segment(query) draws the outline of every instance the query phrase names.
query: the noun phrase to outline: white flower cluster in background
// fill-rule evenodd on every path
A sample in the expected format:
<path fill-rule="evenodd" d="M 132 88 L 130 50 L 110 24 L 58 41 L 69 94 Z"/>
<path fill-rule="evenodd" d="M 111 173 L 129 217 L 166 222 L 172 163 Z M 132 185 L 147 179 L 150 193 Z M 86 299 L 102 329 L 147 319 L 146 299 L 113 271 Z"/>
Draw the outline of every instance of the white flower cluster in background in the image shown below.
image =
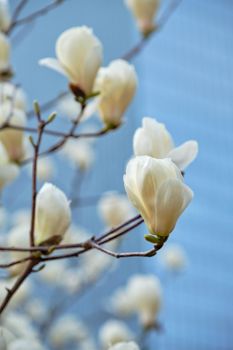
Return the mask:
<path fill-rule="evenodd" d="M 140 323 L 146 328 L 151 327 L 156 323 L 158 314 L 160 310 L 162 301 L 162 290 L 161 285 L 159 280 L 156 276 L 152 275 L 138 275 L 140 274 L 130 277 L 125 287 L 118 289 L 113 295 L 111 299 L 111 306 L 113 310 L 118 314 L 122 316 L 128 316 L 135 313 L 138 315 Z"/>

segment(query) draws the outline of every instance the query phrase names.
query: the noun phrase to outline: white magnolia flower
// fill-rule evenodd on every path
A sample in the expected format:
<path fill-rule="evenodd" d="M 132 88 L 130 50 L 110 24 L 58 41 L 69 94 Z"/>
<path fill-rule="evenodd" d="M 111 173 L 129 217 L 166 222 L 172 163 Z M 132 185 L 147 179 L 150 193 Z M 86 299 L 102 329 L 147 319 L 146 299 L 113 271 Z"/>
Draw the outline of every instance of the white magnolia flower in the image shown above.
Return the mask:
<path fill-rule="evenodd" d="M 38 340 L 34 339 L 30 339 L 24 338 L 26 339 L 18 339 L 10 343 L 8 350 L 24 350 L 28 349 L 33 350 L 45 350 L 45 348 Z"/>
<path fill-rule="evenodd" d="M 16 165 L 12 163 L 10 163 L 8 155 L 6 150 L 2 143 L 0 141 L 0 190 L 5 186 L 15 180 L 19 173 L 19 167 Z"/>
<path fill-rule="evenodd" d="M 156 276 L 152 275 L 142 275 L 138 274 L 133 276 L 130 278 L 126 287 L 126 293 L 131 304 L 131 308 L 137 313 L 141 322 L 145 327 L 152 326 L 154 323 L 161 306 L 162 296 L 162 292 L 161 285 L 159 280 Z"/>
<path fill-rule="evenodd" d="M 198 152 L 198 145 L 196 141 L 190 140 L 175 148 L 172 138 L 170 134 L 167 130 L 164 124 L 158 122 L 154 119 L 147 117 L 143 118 L 142 127 L 137 129 L 134 135 L 133 142 L 134 155 L 138 156 L 147 155 L 156 158 L 171 158 L 174 163 L 183 171 L 196 157 Z"/>
<path fill-rule="evenodd" d="M 1 326 L 0 329 L 0 349 L 3 350 L 8 350 L 9 345 L 14 339 L 15 341 L 15 336 L 7 329 Z"/>
<path fill-rule="evenodd" d="M 87 171 L 92 165 L 94 161 L 95 157 L 95 155 L 91 142 L 88 141 L 83 139 L 78 140 L 72 139 L 67 142 L 62 149 L 62 154 L 66 156 L 71 162 L 74 166 L 79 168 L 80 170 Z"/>
<path fill-rule="evenodd" d="M 69 82 L 73 85 L 75 89 L 79 90 L 87 96 L 93 92 L 93 86 L 97 72 L 101 65 L 102 61 L 102 46 L 98 38 L 94 36 L 90 28 L 84 26 L 82 27 L 74 27 L 67 30 L 61 34 L 56 43 L 56 51 L 57 59 L 47 58 L 40 60 L 40 64 L 51 68 L 68 77 Z"/>
<path fill-rule="evenodd" d="M 116 127 L 120 125 L 122 121 L 123 115 L 135 94 L 136 89 L 137 85 L 137 78 L 136 73 L 134 67 L 127 62 L 121 59 L 118 59 L 111 62 L 109 66 L 105 68 L 101 68 L 98 73 L 95 85 L 95 90 L 100 92 L 99 101 L 98 107 L 101 118 L 106 125 L 110 127 Z"/>
<path fill-rule="evenodd" d="M 8 39 L 6 35 L 1 32 L 0 33 L 0 75 L 8 72 L 9 70 L 10 72 L 10 44 Z"/>
<path fill-rule="evenodd" d="M 62 239 L 70 224 L 71 220 L 71 215 L 70 204 L 65 194 L 59 189 L 55 186 L 49 183 L 45 183 L 39 192 L 36 199 L 36 209 L 35 232 L 35 236 L 37 244 L 56 242 L 59 243 Z"/>
<path fill-rule="evenodd" d="M 118 226 L 122 224 L 126 221 L 133 217 L 134 213 L 133 209 L 126 196 L 115 192 L 108 192 L 103 195 L 103 197 L 99 200 L 98 205 L 98 209 L 99 213 L 106 225 L 110 227 L 114 227 Z"/>
<path fill-rule="evenodd" d="M 5 32 L 9 28 L 11 21 L 11 17 L 9 9 L 9 5 L 8 0 L 0 0 L 0 31 Z"/>
<path fill-rule="evenodd" d="M 99 335 L 100 341 L 104 349 L 108 349 L 111 346 L 116 344 L 120 342 L 129 341 L 133 339 L 133 335 L 131 331 L 125 323 L 121 321 L 116 320 L 112 319 L 114 320 L 108 320 L 100 329 Z"/>
<path fill-rule="evenodd" d="M 134 342 L 121 342 L 115 345 L 110 347 L 108 350 L 140 350 L 139 346 Z"/>
<path fill-rule="evenodd" d="M 125 2 L 135 18 L 139 29 L 142 33 L 142 34 L 146 35 L 152 32 L 155 28 L 154 20 L 160 4 L 160 0 L 125 0 Z"/>
<path fill-rule="evenodd" d="M 25 92 L 19 87 L 9 82 L 2 82 L 4 83 L 0 83 L 0 98 L 1 104 L 10 101 L 10 104 L 14 106 L 16 108 L 21 110 L 26 111 L 27 107 L 27 98 Z"/>
<path fill-rule="evenodd" d="M 6 129 L 1 130 L 0 135 L 0 140 L 5 147 L 8 153 L 10 160 L 17 162 L 23 158 L 25 150 L 24 143 L 24 131 L 20 130 L 6 128 Z M 12 107 L 10 103 L 5 103 L 0 106 L 0 125 L 9 120 L 9 124 L 21 127 L 25 127 L 26 123 L 26 115 L 22 110 L 18 109 Z"/>
<path fill-rule="evenodd" d="M 49 336 L 51 344 L 56 348 L 64 347 L 67 345 L 71 342 L 81 342 L 88 338 L 88 333 L 86 328 L 82 322 L 78 320 L 74 317 L 70 315 L 69 316 L 65 316 L 59 319 L 51 328 Z"/>
<path fill-rule="evenodd" d="M 186 254 L 181 246 L 176 244 L 171 244 L 163 249 L 161 253 L 161 260 L 164 266 L 168 269 L 172 271 L 179 271 L 183 269 L 185 267 L 187 260 Z"/>
<path fill-rule="evenodd" d="M 126 191 L 131 202 L 138 210 L 141 214 L 151 234 L 162 236 L 168 236 L 174 228 L 179 217 L 188 205 L 193 197 L 193 191 L 183 183 L 183 178 L 180 171 L 170 159 L 157 159 L 147 156 L 139 156 L 130 160 L 127 166 L 125 175 L 124 176 L 124 183 Z"/>

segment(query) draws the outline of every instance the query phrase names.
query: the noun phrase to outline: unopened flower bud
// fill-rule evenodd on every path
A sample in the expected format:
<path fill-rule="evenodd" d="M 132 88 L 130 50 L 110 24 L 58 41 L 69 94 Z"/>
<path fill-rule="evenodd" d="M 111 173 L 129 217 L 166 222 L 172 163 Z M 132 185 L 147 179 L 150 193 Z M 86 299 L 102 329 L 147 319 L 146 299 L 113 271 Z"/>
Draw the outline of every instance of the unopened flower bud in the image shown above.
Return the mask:
<path fill-rule="evenodd" d="M 193 197 L 193 191 L 183 183 L 183 178 L 180 171 L 170 159 L 157 159 L 147 156 L 139 156 L 130 160 L 127 166 L 124 180 L 125 188 L 129 198 L 134 206 L 138 209 L 144 219 L 146 224 L 149 229 L 150 233 L 159 236 L 168 236 L 174 228 L 179 217 L 188 205 Z"/>
<path fill-rule="evenodd" d="M 55 186 L 49 183 L 45 183 L 39 192 L 36 199 L 36 215 L 35 234 L 36 244 L 58 244 L 62 239 L 64 235 L 70 224 L 71 219 L 71 215 L 70 204 L 65 194 L 59 189 Z"/>
<path fill-rule="evenodd" d="M 95 86 L 95 90 L 100 92 L 99 99 L 98 107 L 100 116 L 103 121 L 109 128 L 113 128 L 117 127 L 121 124 L 123 116 L 132 99 L 134 97 L 137 85 L 137 78 L 135 70 L 133 66 L 127 62 L 121 59 L 119 59 L 111 62 L 109 66 L 105 68 L 100 69 L 97 77 Z"/>

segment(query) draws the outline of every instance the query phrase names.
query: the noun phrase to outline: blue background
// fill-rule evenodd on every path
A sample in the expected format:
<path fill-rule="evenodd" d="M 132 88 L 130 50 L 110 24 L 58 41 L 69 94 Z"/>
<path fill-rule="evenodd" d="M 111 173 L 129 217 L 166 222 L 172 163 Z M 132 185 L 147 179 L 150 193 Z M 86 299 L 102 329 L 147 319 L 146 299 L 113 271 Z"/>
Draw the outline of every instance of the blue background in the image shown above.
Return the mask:
<path fill-rule="evenodd" d="M 118 131 L 98 141 L 96 165 L 94 171 L 82 188 L 83 195 L 100 193 L 107 190 L 123 190 L 122 178 L 127 160 L 132 153 L 132 136 L 136 127 L 140 125 L 141 118 L 146 115 L 152 116 L 165 123 L 172 134 L 177 145 L 189 139 L 198 139 L 200 150 L 198 158 L 189 168 L 185 176 L 187 184 L 195 191 L 195 199 L 182 217 L 171 237 L 171 241 L 182 244 L 188 255 L 189 263 L 185 273 L 178 276 L 165 275 L 157 263 L 157 259 L 121 261 L 117 270 L 112 273 L 115 277 L 110 276 L 103 281 L 101 288 L 97 287 L 99 305 L 115 284 L 127 280 L 125 271 L 143 271 L 154 272 L 160 275 L 164 288 L 164 308 L 160 318 L 165 330 L 159 335 L 152 335 L 151 349 L 208 350 L 229 350 L 233 348 L 233 300 L 233 279 L 232 190 L 233 166 L 232 156 L 233 136 L 233 43 L 232 39 L 233 25 L 233 0 L 183 0 L 177 11 L 173 14 L 164 28 L 150 40 L 143 51 L 134 61 L 139 77 L 139 90 L 132 106 L 127 113 L 127 123 Z M 41 103 L 54 96 L 65 88 L 66 80 L 54 72 L 38 66 L 37 62 L 40 58 L 54 56 L 54 43 L 60 33 L 70 27 L 84 24 L 92 27 L 104 46 L 105 63 L 127 51 L 139 38 L 131 17 L 121 0 L 69 0 L 58 9 L 41 19 L 21 43 L 17 43 L 12 55 L 13 64 L 16 74 L 15 81 L 21 83 L 31 99 L 38 99 Z M 94 208 L 76 210 L 73 221 L 80 222 L 95 233 L 102 227 Z M 72 173 L 57 163 L 58 169 L 55 183 L 68 192 Z M 128 241 L 132 249 L 140 245 L 141 249 L 145 248 L 142 238 L 145 228 L 136 231 Z M 25 184 L 22 198 L 12 204 L 16 208 L 30 203 L 30 186 Z M 42 1 L 32 1 L 25 14 L 48 2 Z M 8 201 L 13 192 L 4 194 Z M 95 304 L 90 297 L 89 305 Z M 170 1 L 165 1 L 165 7 Z"/>

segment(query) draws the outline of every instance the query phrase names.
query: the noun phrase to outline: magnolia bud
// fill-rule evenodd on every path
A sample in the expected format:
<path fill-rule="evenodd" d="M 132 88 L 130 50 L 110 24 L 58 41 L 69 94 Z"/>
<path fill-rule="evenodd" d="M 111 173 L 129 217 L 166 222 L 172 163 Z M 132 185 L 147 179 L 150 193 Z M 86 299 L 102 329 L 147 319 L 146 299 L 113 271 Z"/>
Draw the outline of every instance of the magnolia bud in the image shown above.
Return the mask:
<path fill-rule="evenodd" d="M 8 0 L 0 0 L 0 31 L 5 32 L 9 27 L 11 22 L 11 18 L 9 8 Z"/>
<path fill-rule="evenodd" d="M 19 173 L 19 169 L 18 166 L 9 162 L 9 158 L 5 148 L 1 142 L 0 143 L 0 190 L 5 186 L 11 182 L 15 180 Z"/>
<path fill-rule="evenodd" d="M 155 28 L 154 19 L 159 7 L 160 1 L 161 0 L 125 0 L 125 2 L 128 7 L 131 11 L 136 20 L 138 28 L 142 33 L 143 35 L 147 35 L 151 33 Z"/>
<path fill-rule="evenodd" d="M 59 189 L 55 186 L 49 183 L 45 183 L 39 192 L 36 199 L 36 210 L 35 233 L 36 244 L 58 244 L 62 239 L 64 235 L 70 224 L 71 219 L 71 215 L 70 204 L 65 194 Z"/>
<path fill-rule="evenodd" d="M 172 138 L 170 134 L 167 130 L 164 124 L 158 122 L 154 119 L 148 117 L 144 117 L 142 123 L 142 127 L 137 129 L 134 134 L 133 143 L 134 155 L 139 156 L 146 155 L 155 158 L 171 158 L 174 163 L 182 170 L 183 170 L 196 158 L 198 150 L 198 146 L 197 142 L 191 140 L 184 143 L 180 146 L 174 149 L 174 144 Z"/>
<path fill-rule="evenodd" d="M 101 68 L 96 79 L 95 90 L 100 92 L 98 109 L 99 109 L 100 116 L 104 123 L 109 127 L 118 127 L 121 123 L 123 115 L 131 101 L 135 93 L 137 85 L 137 78 L 136 73 L 134 67 L 127 62 L 121 59 L 119 59 L 111 62 L 107 68 Z"/>
<path fill-rule="evenodd" d="M 10 62 L 9 64 L 10 58 L 10 44 L 8 39 L 6 35 L 1 32 L 0 33 L 0 77 L 3 76 L 3 77 L 9 73 L 10 69 Z"/>
<path fill-rule="evenodd" d="M 140 212 L 151 234 L 154 234 L 160 236 L 168 236 L 174 228 L 177 220 L 184 210 L 188 205 L 193 197 L 193 193 L 190 188 L 184 185 L 182 176 L 179 169 L 176 166 L 170 159 L 157 159 L 147 156 L 138 156 L 129 161 L 124 178 L 124 183 L 127 194 L 132 203 Z"/>
<path fill-rule="evenodd" d="M 121 342 L 115 345 L 110 347 L 108 350 L 140 350 L 138 345 L 134 342 Z"/>
<path fill-rule="evenodd" d="M 104 194 L 104 195 L 100 200 L 98 204 L 98 209 L 99 213 L 106 225 L 110 227 L 114 227 L 118 226 L 122 224 L 126 221 L 133 217 L 133 211 L 132 207 L 129 202 L 127 197 L 124 195 L 118 194 L 113 192 L 109 192 Z"/>
<path fill-rule="evenodd" d="M 156 276 L 152 275 L 138 275 L 140 274 L 132 276 L 129 280 L 126 288 L 126 292 L 131 304 L 134 311 L 138 313 L 139 318 L 144 327 L 152 326 L 155 322 L 156 317 L 160 309 L 162 300 L 162 292 L 161 285 L 159 280 Z"/>
<path fill-rule="evenodd" d="M 40 64 L 53 69 L 68 77 L 69 81 L 74 87 L 72 90 L 79 90 L 81 94 L 88 96 L 93 92 L 93 86 L 97 72 L 101 65 L 102 61 L 102 46 L 98 38 L 94 36 L 90 28 L 84 26 L 82 27 L 74 27 L 63 32 L 58 39 L 56 45 L 56 49 L 57 59 L 47 58 L 40 60 Z"/>
<path fill-rule="evenodd" d="M 23 158 L 24 154 L 24 131 L 19 130 L 7 128 L 0 131 L 0 141 L 2 142 L 6 149 L 10 159 L 12 161 L 18 162 Z M 26 123 L 26 117 L 25 113 L 21 110 L 14 108 L 8 103 L 4 103 L 0 108 L 0 124 L 2 124 L 9 119 L 9 124 L 21 127 L 25 127 Z"/>
<path fill-rule="evenodd" d="M 11 83 L 7 82 L 3 82 L 5 83 L 0 83 L 0 91 L 1 101 L 2 103 L 9 102 L 10 100 L 10 104 L 14 106 L 16 109 L 20 109 L 21 110 L 26 111 L 27 107 L 27 98 L 25 92 L 20 88 Z"/>
<path fill-rule="evenodd" d="M 132 332 L 130 330 L 124 322 L 116 320 L 112 319 L 114 320 L 108 320 L 101 328 L 99 334 L 100 341 L 104 349 L 108 349 L 110 345 L 114 345 L 120 342 L 128 341 L 132 340 L 133 336 Z"/>

